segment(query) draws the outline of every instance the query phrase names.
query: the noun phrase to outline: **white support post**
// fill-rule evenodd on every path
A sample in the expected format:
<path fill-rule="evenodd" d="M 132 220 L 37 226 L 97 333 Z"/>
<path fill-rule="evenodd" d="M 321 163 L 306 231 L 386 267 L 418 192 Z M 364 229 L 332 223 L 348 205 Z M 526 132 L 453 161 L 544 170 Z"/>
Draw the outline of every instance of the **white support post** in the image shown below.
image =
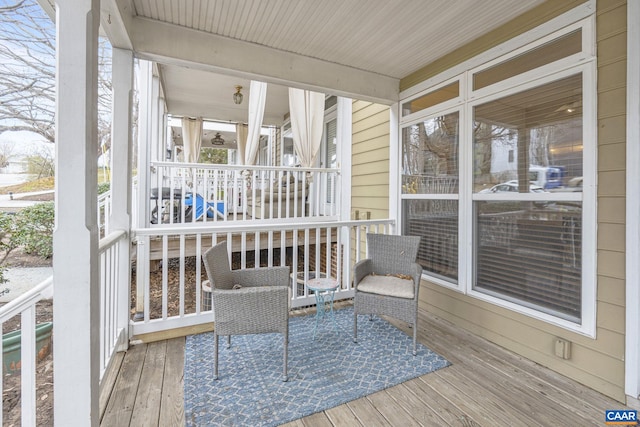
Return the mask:
<path fill-rule="evenodd" d="M 398 103 L 390 106 L 390 133 L 389 172 L 389 210 L 388 217 L 395 220 L 395 229 L 392 225 L 391 234 L 401 234 L 402 226 L 401 221 L 398 215 L 400 211 L 401 201 L 399 192 L 400 186 L 400 175 L 399 166 L 400 152 L 399 129 L 400 108 Z"/>
<path fill-rule="evenodd" d="M 337 212 L 341 221 L 349 221 L 351 217 L 352 160 L 352 143 L 353 101 L 351 98 L 337 97 L 337 121 L 336 125 L 337 141 L 338 166 L 340 170 L 336 186 L 337 190 L 336 199 L 339 200 L 339 212 Z M 338 241 L 341 246 L 338 251 L 338 263 L 342 259 L 341 273 L 343 277 L 341 279 L 343 284 L 347 284 L 351 283 L 350 273 L 351 269 L 350 263 L 351 245 L 351 239 L 349 227 L 338 228 Z"/>
<path fill-rule="evenodd" d="M 630 0 L 627 4 L 627 115 L 626 148 L 626 168 L 627 172 L 626 183 L 626 319 L 625 350 L 625 392 L 628 397 L 638 399 L 640 392 L 640 338 L 638 332 L 640 328 L 640 314 L 637 309 L 640 304 L 640 265 L 637 261 L 640 257 L 640 199 L 638 191 L 640 187 L 640 171 L 637 166 L 640 159 L 640 8 L 640 2 Z"/>
<path fill-rule="evenodd" d="M 159 78 L 156 76 L 152 76 L 150 101 L 151 115 L 150 113 L 151 120 L 149 124 L 151 132 L 149 141 L 151 153 L 150 160 L 155 161 L 161 160 L 158 155 L 159 137 L 159 119 L 160 115 L 159 102 Z M 156 182 L 155 178 L 152 182 Z"/>
<path fill-rule="evenodd" d="M 128 50 L 112 48 L 112 82 L 113 92 L 111 149 L 112 153 L 111 175 L 112 179 L 111 188 L 112 199 L 110 223 L 113 230 L 123 230 L 127 231 L 127 237 L 120 242 L 118 252 L 117 293 L 117 329 L 124 331 L 118 351 L 126 350 L 128 343 L 128 328 L 130 285 L 130 245 L 128 237 L 130 233 L 131 213 L 131 121 L 133 81 L 133 53 Z"/>
<path fill-rule="evenodd" d="M 140 60 L 139 71 L 139 107 L 138 130 L 138 160 L 137 164 L 138 182 L 138 214 L 137 223 L 138 227 L 143 228 L 148 227 L 149 223 L 149 176 L 150 156 L 151 108 L 151 63 L 144 60 Z"/>
<path fill-rule="evenodd" d="M 151 130 L 152 122 L 151 118 L 152 104 L 151 93 L 152 95 L 152 65 L 149 61 L 141 60 L 139 70 L 139 109 L 138 132 L 138 216 L 137 221 L 138 227 L 144 228 L 149 226 L 149 205 L 150 187 L 149 183 L 150 163 Z M 143 279 L 138 273 L 136 284 L 136 309 L 135 320 L 143 319 L 144 311 L 144 306 L 143 302 L 144 294 L 144 286 Z M 139 243 L 137 251 L 137 269 L 145 268 L 144 263 L 147 262 L 147 257 L 141 251 L 148 250 L 147 246 L 142 247 Z"/>
<path fill-rule="evenodd" d="M 339 218 L 343 221 L 349 221 L 351 216 L 351 189 L 352 167 L 352 98 L 337 97 L 337 119 L 336 128 L 338 148 L 337 155 L 338 166 L 340 170 L 340 174 L 337 178 L 336 188 L 337 194 L 335 195 L 340 204 Z"/>
<path fill-rule="evenodd" d="M 54 260 L 54 390 L 54 421 L 56 426 L 99 426 L 99 394 L 100 352 L 99 329 L 100 322 L 99 267 L 97 213 L 97 103 L 98 35 L 100 11 L 100 0 L 56 0 L 57 54 L 56 93 L 56 173 L 55 198 L 56 224 L 53 236 Z"/>

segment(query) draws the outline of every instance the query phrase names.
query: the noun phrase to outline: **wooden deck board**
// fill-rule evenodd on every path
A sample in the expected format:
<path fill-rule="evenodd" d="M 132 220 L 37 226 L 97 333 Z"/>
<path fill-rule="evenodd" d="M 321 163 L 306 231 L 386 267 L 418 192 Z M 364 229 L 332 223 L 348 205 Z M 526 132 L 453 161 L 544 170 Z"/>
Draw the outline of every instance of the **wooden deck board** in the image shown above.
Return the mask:
<path fill-rule="evenodd" d="M 125 352 L 118 352 L 113 355 L 110 367 L 104 374 L 101 384 L 101 390 L 99 402 L 100 414 L 100 421 L 104 416 L 108 402 L 112 392 L 118 376 L 123 359 L 124 361 Z"/>
<path fill-rule="evenodd" d="M 421 312 L 418 337 L 420 342 L 448 359 L 453 365 L 435 372 L 322 412 L 285 424 L 290 427 L 370 426 L 387 426 L 431 425 L 468 427 L 578 425 L 603 425 L 604 409 L 624 409 L 623 405 L 573 381 L 503 349 L 431 315 Z M 102 426 L 146 425 L 173 426 L 184 425 L 183 388 L 185 338 L 181 337 L 154 344 L 133 345 L 123 357 L 118 375 L 110 392 L 107 383 L 103 388 L 100 402 L 107 402 Z M 401 322 L 392 322 L 409 334 L 409 327 Z M 144 399 L 152 400 L 142 405 Z"/>
<path fill-rule="evenodd" d="M 131 425 L 141 425 L 154 426 L 159 424 L 161 396 L 162 396 L 164 372 L 166 356 L 167 341 L 161 341 L 148 344 L 147 353 L 141 375 L 131 420 Z"/>
<path fill-rule="evenodd" d="M 366 426 L 391 426 L 391 425 L 367 398 L 363 397 L 364 398 L 357 399 L 346 404 L 353 412 L 362 424 Z"/>
<path fill-rule="evenodd" d="M 383 390 L 381 391 L 367 396 L 367 398 L 376 409 L 391 425 L 411 427 L 411 426 L 418 427 L 421 425 L 414 416 L 417 415 L 409 412 L 400 405 L 399 406 L 393 397 L 394 393 L 387 390 Z M 433 424 L 429 424 L 428 421 L 440 421 L 437 416 L 433 416 L 429 413 L 429 418 L 425 418 L 420 422 L 427 422 L 426 425 L 437 425 L 437 423 Z"/>
<path fill-rule="evenodd" d="M 160 421 L 158 425 L 169 427 L 185 425 L 183 400 L 184 400 L 183 384 L 184 368 L 184 360 L 185 338 L 176 338 L 171 340 L 167 341 L 167 346 L 163 388 L 160 410 Z"/>
<path fill-rule="evenodd" d="M 147 349 L 146 345 L 131 346 L 125 355 L 120 371 L 109 400 L 101 425 L 106 426 L 129 426 L 131 419 Z"/>

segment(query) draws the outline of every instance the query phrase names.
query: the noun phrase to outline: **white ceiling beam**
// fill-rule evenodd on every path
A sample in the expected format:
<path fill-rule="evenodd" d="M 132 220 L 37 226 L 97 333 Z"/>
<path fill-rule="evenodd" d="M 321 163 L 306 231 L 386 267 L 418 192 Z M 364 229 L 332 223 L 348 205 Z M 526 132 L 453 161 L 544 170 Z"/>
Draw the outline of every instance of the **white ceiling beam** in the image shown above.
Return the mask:
<path fill-rule="evenodd" d="M 129 27 L 134 51 L 138 57 L 163 63 L 185 66 L 226 74 L 240 75 L 249 79 L 255 79 L 272 83 L 329 93 L 336 95 L 381 103 L 389 105 L 397 101 L 399 92 L 399 79 L 322 60 L 233 39 L 143 18 L 133 17 Z"/>
<path fill-rule="evenodd" d="M 123 49 L 132 50 L 133 46 L 129 32 L 132 24 L 133 14 L 133 5 L 131 0 L 101 0 L 101 29 L 108 37 L 112 46 Z"/>

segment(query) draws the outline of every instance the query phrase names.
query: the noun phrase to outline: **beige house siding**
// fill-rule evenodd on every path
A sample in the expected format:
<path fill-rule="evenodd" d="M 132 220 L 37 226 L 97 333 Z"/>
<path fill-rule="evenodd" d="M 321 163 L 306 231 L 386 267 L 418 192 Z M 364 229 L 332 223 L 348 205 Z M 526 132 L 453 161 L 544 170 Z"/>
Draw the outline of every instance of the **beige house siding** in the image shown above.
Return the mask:
<path fill-rule="evenodd" d="M 479 300 L 424 281 L 420 299 L 421 304 L 433 313 L 492 341 L 620 401 L 625 402 L 624 383 L 625 301 L 625 146 L 626 40 L 626 1 L 597 1 L 598 101 L 598 158 L 597 307 L 596 340 Z M 484 37 L 411 76 L 401 82 L 404 89 L 444 70 L 443 64 L 450 67 L 505 40 L 503 33 L 493 31 L 493 38 Z M 547 2 L 535 10 L 539 15 L 528 14 L 528 22 L 540 23 L 582 2 L 554 2 L 555 6 Z M 566 361 L 555 356 L 553 344 L 557 336 L 572 342 L 571 358 Z M 505 25 L 509 37 L 515 36 L 514 23 Z"/>
<path fill-rule="evenodd" d="M 352 109 L 352 187 L 351 194 L 352 218 L 356 219 L 355 214 L 358 210 L 359 219 L 366 219 L 368 211 L 371 219 L 388 218 L 389 214 L 389 140 L 390 111 L 388 106 L 362 101 L 354 101 Z"/>

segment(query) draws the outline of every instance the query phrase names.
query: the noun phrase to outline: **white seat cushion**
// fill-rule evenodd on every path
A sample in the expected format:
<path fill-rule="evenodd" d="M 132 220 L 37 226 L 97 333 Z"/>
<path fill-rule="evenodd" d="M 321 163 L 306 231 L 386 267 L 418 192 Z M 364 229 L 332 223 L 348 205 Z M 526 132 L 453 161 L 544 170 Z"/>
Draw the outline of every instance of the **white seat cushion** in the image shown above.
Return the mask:
<path fill-rule="evenodd" d="M 358 283 L 357 290 L 360 292 L 364 292 L 401 298 L 412 299 L 414 298 L 414 284 L 412 280 L 403 279 L 395 276 L 371 275 L 367 275 Z"/>

